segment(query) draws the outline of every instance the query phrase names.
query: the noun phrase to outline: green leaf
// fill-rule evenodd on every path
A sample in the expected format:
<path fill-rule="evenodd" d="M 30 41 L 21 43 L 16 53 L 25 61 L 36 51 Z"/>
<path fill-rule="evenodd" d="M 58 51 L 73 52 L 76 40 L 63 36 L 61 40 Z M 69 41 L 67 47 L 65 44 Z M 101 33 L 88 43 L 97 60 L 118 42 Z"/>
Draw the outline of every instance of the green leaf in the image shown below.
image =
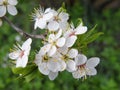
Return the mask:
<path fill-rule="evenodd" d="M 29 82 L 37 76 L 39 74 L 36 74 L 38 70 L 37 69 L 35 70 L 31 73 L 28 75 L 24 77 L 27 82 Z"/>
<path fill-rule="evenodd" d="M 82 43 L 86 42 L 86 39 L 87 41 L 89 37 L 93 34 L 96 27 L 96 24 L 92 29 L 84 34 L 78 36 L 80 37 L 77 38 L 80 38 L 80 42 Z"/>
<path fill-rule="evenodd" d="M 103 34 L 103 32 L 95 32 L 96 24 L 92 29 L 84 34 L 78 36 L 78 38 L 74 46 L 76 48 L 81 52 L 84 53 L 87 51 L 87 45 L 92 42 L 96 40 L 99 36 Z"/>
<path fill-rule="evenodd" d="M 28 65 L 27 67 L 23 68 L 12 68 L 13 73 L 18 74 L 19 74 L 18 80 L 19 79 L 26 78 L 24 79 L 28 82 L 35 78 L 37 74 L 36 74 L 38 70 L 36 65 L 32 64 L 33 65 Z M 21 74 L 21 75 L 20 76 L 20 74 Z"/>
<path fill-rule="evenodd" d="M 19 74 L 26 75 L 30 73 L 35 69 L 36 69 L 37 65 L 36 67 L 33 63 L 33 65 L 28 65 L 28 66 L 24 68 L 18 67 L 20 68 L 12 68 L 13 73 L 15 74 Z"/>
<path fill-rule="evenodd" d="M 103 34 L 103 32 L 100 32 L 93 34 L 87 39 L 86 40 L 87 45 L 88 44 L 96 40 L 99 36 Z"/>

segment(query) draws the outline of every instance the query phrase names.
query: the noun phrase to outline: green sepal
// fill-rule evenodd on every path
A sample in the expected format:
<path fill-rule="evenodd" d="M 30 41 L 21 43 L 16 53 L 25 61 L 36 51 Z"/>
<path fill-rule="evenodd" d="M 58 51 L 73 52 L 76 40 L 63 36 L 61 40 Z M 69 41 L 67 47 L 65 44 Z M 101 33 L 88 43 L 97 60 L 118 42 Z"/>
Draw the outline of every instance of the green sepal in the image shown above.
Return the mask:
<path fill-rule="evenodd" d="M 83 22 L 82 18 L 78 18 L 76 24 L 78 27 L 81 23 L 83 26 Z"/>
<path fill-rule="evenodd" d="M 65 3 L 63 2 L 61 7 L 57 10 L 59 13 L 62 12 L 67 12 L 67 10 L 65 8 Z"/>

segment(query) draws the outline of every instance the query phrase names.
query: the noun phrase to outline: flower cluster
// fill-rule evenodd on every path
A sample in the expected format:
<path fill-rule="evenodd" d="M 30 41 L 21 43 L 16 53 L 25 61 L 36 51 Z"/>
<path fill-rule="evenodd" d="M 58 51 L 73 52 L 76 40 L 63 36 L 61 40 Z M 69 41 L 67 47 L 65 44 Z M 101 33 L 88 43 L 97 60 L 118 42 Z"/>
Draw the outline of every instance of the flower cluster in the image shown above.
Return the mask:
<path fill-rule="evenodd" d="M 78 35 L 81 35 L 86 33 L 87 31 L 87 27 L 82 24 L 82 21 L 78 26 L 74 26 L 74 24 L 68 22 L 69 18 L 69 14 L 63 10 L 59 10 L 57 11 L 53 9 L 49 8 L 48 7 L 45 11 L 41 6 L 40 9 L 35 9 L 35 11 L 32 16 L 35 22 L 34 27 L 34 29 L 41 29 L 46 30 L 47 34 L 47 35 L 43 41 L 43 45 L 35 56 L 35 58 L 34 62 L 38 68 L 39 71 L 44 75 L 48 75 L 48 76 L 50 80 L 54 80 L 58 75 L 61 72 L 65 70 L 71 73 L 75 79 L 86 78 L 88 74 L 88 76 L 92 76 L 97 74 L 95 67 L 99 64 L 100 60 L 98 57 L 93 57 L 87 60 L 87 58 L 84 54 L 80 53 L 79 53 L 77 49 L 72 46 L 74 46 L 77 39 L 78 39 Z M 9 54 L 9 57 L 16 60 L 16 67 L 21 67 L 25 68 L 27 64 L 28 60 L 28 56 L 31 48 L 32 39 L 30 38 L 24 42 L 22 46 L 18 45 L 19 46 L 15 46 L 15 50 L 13 50 L 13 52 Z M 10 4 L 10 2 L 12 0 L 8 0 Z M 3 10 L 0 11 L 1 12 L 3 12 Z M 13 4 L 16 5 L 16 3 Z"/>
<path fill-rule="evenodd" d="M 87 61 L 87 57 L 86 56 L 82 54 L 78 54 L 78 50 L 74 48 L 73 47 L 77 39 L 77 35 L 83 34 L 86 33 L 87 29 L 88 28 L 81 23 L 76 27 L 72 24 L 69 24 L 68 20 L 69 18 L 69 14 L 63 11 L 55 11 L 54 9 L 48 8 L 45 10 L 40 7 L 40 9 L 35 10 L 35 12 L 33 16 L 35 21 L 34 29 L 38 28 L 47 30 L 48 34 L 45 41 L 44 40 L 44 44 L 40 49 L 37 55 L 36 54 L 35 62 L 38 67 L 39 71 L 43 74 L 48 76 L 50 80 L 54 80 L 58 75 L 58 73 L 63 71 L 66 70 L 69 72 L 71 72 L 74 78 L 77 78 L 86 77 L 86 75 L 96 75 L 96 69 L 94 68 L 99 62 L 99 58 L 95 57 L 90 59 Z"/>

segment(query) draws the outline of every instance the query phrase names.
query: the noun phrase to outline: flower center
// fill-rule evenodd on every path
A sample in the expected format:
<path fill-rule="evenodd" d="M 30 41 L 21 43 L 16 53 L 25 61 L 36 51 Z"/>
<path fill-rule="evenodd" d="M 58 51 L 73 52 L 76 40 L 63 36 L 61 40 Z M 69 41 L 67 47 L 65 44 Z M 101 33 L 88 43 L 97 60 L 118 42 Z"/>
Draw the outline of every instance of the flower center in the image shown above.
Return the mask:
<path fill-rule="evenodd" d="M 39 19 L 43 18 L 42 14 L 41 16 L 40 14 L 38 18 Z"/>
<path fill-rule="evenodd" d="M 46 62 L 47 60 L 48 62 L 48 57 L 49 56 L 45 55 L 41 58 L 44 58 L 42 60 Z"/>
<path fill-rule="evenodd" d="M 70 37 L 75 35 L 75 32 L 73 32 L 68 36 Z"/>
<path fill-rule="evenodd" d="M 54 20 L 57 21 L 61 21 L 61 20 L 58 16 L 54 16 Z"/>
<path fill-rule="evenodd" d="M 79 65 L 78 68 L 80 74 L 83 78 L 83 80 L 87 79 L 87 71 L 88 71 L 86 67 L 85 68 L 86 62 L 85 64 Z"/>
<path fill-rule="evenodd" d="M 4 6 L 8 5 L 8 1 L 7 0 L 3 0 L 3 4 Z"/>
<path fill-rule="evenodd" d="M 24 50 L 22 51 L 21 52 L 19 57 L 22 58 L 24 54 Z"/>
<path fill-rule="evenodd" d="M 62 60 L 66 61 L 70 58 L 66 55 L 63 55 L 61 58 Z"/>

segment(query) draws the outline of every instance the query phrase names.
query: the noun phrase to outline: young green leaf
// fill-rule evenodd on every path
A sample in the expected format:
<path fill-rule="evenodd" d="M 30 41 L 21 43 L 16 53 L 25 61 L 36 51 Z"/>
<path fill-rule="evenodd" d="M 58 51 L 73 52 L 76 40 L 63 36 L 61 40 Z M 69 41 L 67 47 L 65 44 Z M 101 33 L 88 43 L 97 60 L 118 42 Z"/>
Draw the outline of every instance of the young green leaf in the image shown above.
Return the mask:
<path fill-rule="evenodd" d="M 84 34 L 78 36 L 78 38 L 74 46 L 75 47 L 81 52 L 84 53 L 87 51 L 87 45 L 92 42 L 96 40 L 99 36 L 103 34 L 102 32 L 95 32 L 96 24 L 92 29 Z"/>

